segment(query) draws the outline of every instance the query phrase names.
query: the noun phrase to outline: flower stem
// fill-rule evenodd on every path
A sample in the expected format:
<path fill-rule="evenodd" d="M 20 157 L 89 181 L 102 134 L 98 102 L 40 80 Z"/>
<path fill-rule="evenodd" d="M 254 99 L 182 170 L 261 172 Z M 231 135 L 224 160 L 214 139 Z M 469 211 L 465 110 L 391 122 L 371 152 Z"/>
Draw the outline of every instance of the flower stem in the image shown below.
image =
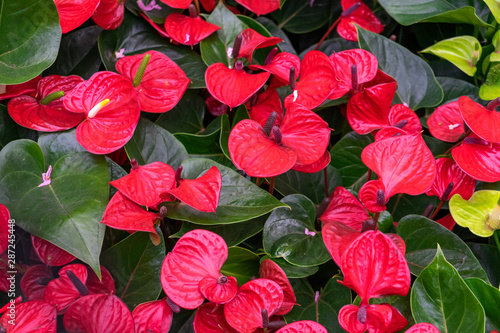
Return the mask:
<path fill-rule="evenodd" d="M 499 236 L 500 230 L 496 230 L 493 235 L 495 240 L 496 245 L 499 252 L 500 252 L 500 243 Z"/>
<path fill-rule="evenodd" d="M 340 21 L 341 17 L 339 17 L 330 27 L 326 33 L 323 36 L 318 43 L 314 49 L 314 50 L 318 50 L 321 45 L 328 36 L 336 26 L 337 26 Z"/>
<path fill-rule="evenodd" d="M 434 219 L 438 213 L 441 209 L 444 204 L 444 202 L 442 199 L 440 202 L 434 211 L 434 212 L 430 218 L 431 220 L 435 220 Z"/>
<path fill-rule="evenodd" d="M 275 177 L 273 177 L 270 179 L 269 192 L 272 196 L 274 189 L 275 181 Z"/>

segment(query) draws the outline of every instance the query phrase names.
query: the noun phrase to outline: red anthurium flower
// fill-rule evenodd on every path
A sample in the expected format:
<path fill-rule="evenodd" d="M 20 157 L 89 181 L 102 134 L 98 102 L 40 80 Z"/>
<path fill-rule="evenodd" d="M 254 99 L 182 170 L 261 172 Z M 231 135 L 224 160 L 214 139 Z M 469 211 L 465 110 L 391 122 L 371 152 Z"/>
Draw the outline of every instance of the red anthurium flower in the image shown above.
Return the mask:
<path fill-rule="evenodd" d="M 344 11 L 341 16 L 337 29 L 338 32 L 341 37 L 353 41 L 358 41 L 357 31 L 355 25 L 355 24 L 365 29 L 376 33 L 380 33 L 383 31 L 384 27 L 379 20 L 369 8 L 364 3 L 359 0 L 341 0 L 341 5 Z"/>
<path fill-rule="evenodd" d="M 258 15 L 258 16 L 267 14 L 280 8 L 280 0 L 236 0 L 236 2 L 240 4 L 249 10 L 253 12 Z"/>
<path fill-rule="evenodd" d="M 455 194 L 460 194 L 463 199 L 468 200 L 472 195 L 474 191 L 476 183 L 474 179 L 463 172 L 453 159 L 449 158 L 440 158 L 436 160 L 437 173 L 435 180 L 431 188 L 425 193 L 430 196 L 434 195 L 439 197 L 442 201 L 447 201 Z"/>
<path fill-rule="evenodd" d="M 338 319 L 342 328 L 351 333 L 362 333 L 366 332 L 375 333 L 391 333 L 399 331 L 405 327 L 408 323 L 406 319 L 399 313 L 399 311 L 389 304 L 384 303 L 382 304 L 378 304 L 364 305 L 360 307 L 353 305 L 347 305 L 341 308 Z"/>
<path fill-rule="evenodd" d="M 457 142 L 463 133 L 464 135 L 464 122 L 460 110 L 458 101 L 455 102 L 451 102 L 438 107 L 427 120 L 427 124 L 432 135 L 441 140 L 447 142 Z"/>
<path fill-rule="evenodd" d="M 109 332 L 134 333 L 134 322 L 131 314 L 124 302 L 115 295 L 97 294 L 99 295 L 90 295 L 80 298 L 69 307 L 64 316 L 63 320 L 64 326 L 68 333 L 93 332 Z"/>
<path fill-rule="evenodd" d="M 193 1 L 191 0 L 159 0 L 162 2 L 173 8 L 187 9 L 191 3 Z"/>
<path fill-rule="evenodd" d="M 218 304 L 212 303 L 205 303 L 199 307 L 197 311 L 194 319 L 193 326 L 195 333 L 238 333 L 238 331 L 231 327 L 227 322 L 224 316 L 224 308 Z"/>
<path fill-rule="evenodd" d="M 420 323 L 414 325 L 407 330 L 406 333 L 440 333 L 439 329 L 433 325 L 428 323 Z"/>
<path fill-rule="evenodd" d="M 329 58 L 323 53 L 319 51 L 309 51 L 304 57 L 301 63 L 300 74 L 300 79 L 296 84 L 294 81 L 299 75 L 290 74 L 290 84 L 292 88 L 293 94 L 286 97 L 284 103 L 285 107 L 290 103 L 297 103 L 311 109 L 315 108 L 324 102 L 337 86 L 337 81 L 335 75 L 335 71 Z"/>
<path fill-rule="evenodd" d="M 45 290 L 48 283 L 55 278 L 52 273 L 52 269 L 45 265 L 35 265 L 30 268 L 23 276 L 21 280 L 21 288 L 23 293 L 29 301 L 39 300 L 44 301 L 44 296 Z"/>
<path fill-rule="evenodd" d="M 42 78 L 41 76 L 38 76 L 26 82 L 20 84 L 0 86 L 0 100 L 3 100 L 22 95 L 29 95 L 35 97 L 38 83 Z"/>
<path fill-rule="evenodd" d="M 452 149 L 451 153 L 454 160 L 465 173 L 478 180 L 486 182 L 495 182 L 500 181 L 500 144 L 490 143 L 480 138 L 473 134 L 466 138 L 461 145 Z"/>
<path fill-rule="evenodd" d="M 451 214 L 449 214 L 444 217 L 438 220 L 435 221 L 451 231 L 454 227 L 456 224 Z"/>
<path fill-rule="evenodd" d="M 116 65 L 117 71 L 132 82 L 138 94 L 141 111 L 157 113 L 165 112 L 171 110 L 179 101 L 182 97 L 188 86 L 190 81 L 180 67 L 164 54 L 153 50 L 139 55 L 129 56 L 119 59 Z"/>
<path fill-rule="evenodd" d="M 287 325 L 279 329 L 276 333 L 327 333 L 327 330 L 320 324 L 316 322 L 308 320 L 304 320 L 300 321 L 297 321 Z"/>
<path fill-rule="evenodd" d="M 281 52 L 277 54 L 276 53 L 278 50 L 276 47 L 268 56 L 265 61 L 264 65 L 251 65 L 248 67 L 252 70 L 256 70 L 260 69 L 271 73 L 277 77 L 282 81 L 286 83 L 283 84 L 285 85 L 289 83 L 290 75 L 290 69 L 294 68 L 296 73 L 300 73 L 300 61 L 299 57 L 293 54 L 286 52 Z"/>
<path fill-rule="evenodd" d="M 165 26 L 165 30 L 172 39 L 181 44 L 191 46 L 195 45 L 216 31 L 221 29 L 219 26 L 205 21 L 199 16 L 191 17 L 177 13 L 173 13 L 166 17 Z"/>
<path fill-rule="evenodd" d="M 63 106 L 63 96 L 74 88 L 78 84 L 84 81 L 83 79 L 74 75 L 66 77 L 56 75 L 52 75 L 42 79 L 38 82 L 36 98 L 25 94 L 11 99 L 8 104 L 8 111 L 13 120 L 22 126 L 39 131 L 59 131 L 68 129 L 76 126 L 84 119 L 84 115 L 70 112 Z"/>
<path fill-rule="evenodd" d="M 273 281 L 277 283 L 282 289 L 284 296 L 283 302 L 281 306 L 275 313 L 275 315 L 280 316 L 285 315 L 291 311 L 293 307 L 296 303 L 296 298 L 294 292 L 288 279 L 284 271 L 276 263 L 269 259 L 266 259 L 261 262 L 259 270 L 259 274 L 260 278 L 264 279 L 268 279 Z"/>
<path fill-rule="evenodd" d="M 9 244 L 9 227 L 10 213 L 5 205 L 1 204 L 0 205 L 0 254 L 4 253 L 7 249 Z"/>
<path fill-rule="evenodd" d="M 309 164 L 301 164 L 297 163 L 291 168 L 296 171 L 307 173 L 315 173 L 322 170 L 327 167 L 330 163 L 331 159 L 331 156 L 327 149 L 319 160 L 313 163 Z"/>
<path fill-rule="evenodd" d="M 257 99 L 253 105 L 252 104 L 254 97 L 251 98 L 250 101 L 245 104 L 247 107 L 249 115 L 251 120 L 258 122 L 262 126 L 264 126 L 271 113 L 274 111 L 277 112 L 277 123 L 281 124 L 283 116 L 283 109 L 281 101 L 278 94 L 276 90 L 272 89 L 269 89 L 257 95 Z"/>
<path fill-rule="evenodd" d="M 329 99 L 337 99 L 349 92 L 354 94 L 362 90 L 362 84 L 370 81 L 375 78 L 378 70 L 378 59 L 371 53 L 362 49 L 350 49 L 338 53 L 334 53 L 329 57 L 333 64 L 335 69 L 336 78 L 338 82 L 337 87 L 329 97 Z"/>
<path fill-rule="evenodd" d="M 228 107 L 226 104 L 222 103 L 216 99 L 212 96 L 209 96 L 205 101 L 206 107 L 207 105 L 207 109 L 213 116 L 217 117 L 227 113 L 228 111 Z"/>
<path fill-rule="evenodd" d="M 388 202 L 390 197 L 385 197 L 386 190 L 385 186 L 383 182 L 379 180 L 373 180 L 368 182 L 363 185 L 359 192 L 359 198 L 368 211 L 375 213 L 384 211 L 386 208 L 385 204 Z"/>
<path fill-rule="evenodd" d="M 90 294 L 115 294 L 115 284 L 113 278 L 109 272 L 104 266 L 100 266 L 101 272 L 101 279 L 99 279 L 93 270 L 89 267 L 87 271 L 88 275 L 87 279 L 86 286 Z"/>
<path fill-rule="evenodd" d="M 213 97 L 232 108 L 236 107 L 244 103 L 265 84 L 270 75 L 269 73 L 247 74 L 243 68 L 243 63 L 240 61 L 236 61 L 235 68 L 230 69 L 221 63 L 216 63 L 209 66 L 205 73 L 205 79 L 208 90 Z"/>
<path fill-rule="evenodd" d="M 100 27 L 107 30 L 111 30 L 115 29 L 122 23 L 124 16 L 124 7 L 125 1 L 121 0 L 100 0 L 100 4 L 95 11 L 92 16 L 92 20 Z"/>
<path fill-rule="evenodd" d="M 62 266 L 74 260 L 75 258 L 74 256 L 56 246 L 49 242 L 41 238 L 31 235 L 31 239 L 34 251 L 43 263 L 49 266 Z"/>
<path fill-rule="evenodd" d="M 118 74 L 110 72 L 98 72 L 88 80 L 79 84 L 69 93 L 64 97 L 64 106 L 70 111 L 77 113 L 85 113 L 86 119 L 77 127 L 76 134 L 77 141 L 90 152 L 96 154 L 105 154 L 110 153 L 124 146 L 132 136 L 139 119 L 140 111 L 136 93 L 132 84 L 129 80 Z"/>
<path fill-rule="evenodd" d="M 122 194 L 139 205 L 149 207 L 153 207 L 161 201 L 160 194 L 171 189 L 175 183 L 175 172 L 170 165 L 160 162 L 154 162 L 146 165 L 140 166 L 134 158 L 131 162 L 132 166 L 130 173 L 128 175 L 109 183 L 117 188 L 120 192 Z"/>
<path fill-rule="evenodd" d="M 500 143 L 500 134 L 498 130 L 500 127 L 500 113 L 495 110 L 500 104 L 500 99 L 498 98 L 490 102 L 486 108 L 482 106 L 466 96 L 460 97 L 458 102 L 461 113 L 464 120 L 470 129 L 480 138 L 491 143 Z"/>
<path fill-rule="evenodd" d="M 354 240 L 356 240 L 360 236 L 360 232 L 353 229 L 342 223 L 333 221 L 324 226 L 322 230 L 322 234 L 326 247 L 333 259 L 337 266 L 341 267 L 342 262 L 342 258 L 345 252 L 350 246 Z"/>
<path fill-rule="evenodd" d="M 211 12 L 214 9 L 216 4 L 216 0 L 200 0 L 201 3 L 203 7 L 207 12 Z"/>
<path fill-rule="evenodd" d="M 242 333 L 252 333 L 258 328 L 264 327 L 263 322 L 267 317 L 267 322 L 270 316 L 274 315 L 281 307 L 283 300 L 283 292 L 280 286 L 274 281 L 266 279 L 256 279 L 246 283 L 240 287 L 236 296 L 228 303 L 224 305 L 224 314 L 227 321 L 233 328 Z M 266 311 L 265 315 L 262 310 Z"/>
<path fill-rule="evenodd" d="M 224 240 L 216 234 L 205 230 L 194 230 L 187 233 L 180 238 L 171 252 L 167 254 L 162 266 L 161 279 L 163 290 L 172 301 L 181 307 L 188 309 L 194 309 L 201 305 L 207 297 L 211 301 L 213 295 L 221 304 L 230 301 L 237 292 L 237 283 L 234 277 L 227 277 L 221 274 L 220 270 L 227 258 L 228 254 L 227 246 Z"/>
<path fill-rule="evenodd" d="M 77 28 L 90 18 L 98 6 L 101 0 L 54 0 L 59 16 L 60 25 L 62 30 L 62 33 L 66 33 Z"/>
<path fill-rule="evenodd" d="M 334 191 L 330 197 L 330 201 L 325 211 L 320 218 L 323 223 L 327 224 L 334 221 L 342 223 L 357 231 L 361 231 L 363 222 L 369 219 L 370 217 L 363 206 L 356 197 L 343 187 L 338 186 Z"/>
<path fill-rule="evenodd" d="M 260 34 L 256 31 L 250 28 L 248 28 L 243 30 L 240 34 L 242 38 L 242 42 L 238 58 L 244 57 L 248 59 L 251 64 L 252 56 L 255 49 L 269 47 L 277 44 L 283 41 L 283 39 L 276 37 L 266 37 Z"/>
<path fill-rule="evenodd" d="M 315 162 L 322 158 L 329 142 L 330 130 L 327 123 L 309 109 L 297 104 L 289 104 L 283 120 L 280 126 L 274 125 L 277 115 L 270 116 L 263 129 L 257 122 L 250 120 L 240 121 L 233 129 L 229 137 L 229 151 L 233 162 L 237 168 L 243 170 L 249 175 L 255 177 L 272 177 L 286 172 L 296 164 L 308 165 Z"/>
<path fill-rule="evenodd" d="M 53 280 L 48 283 L 46 289 L 45 288 L 44 300 L 56 307 L 58 313 L 64 312 L 68 306 L 72 304 L 75 300 L 81 296 L 85 296 L 85 292 L 78 287 L 83 286 L 85 290 L 85 284 L 87 280 L 87 268 L 81 264 L 71 264 L 60 269 L 59 274 L 59 278 Z"/>
<path fill-rule="evenodd" d="M 143 13 L 141 12 L 140 14 L 161 36 L 168 38 L 170 38 L 170 37 L 166 31 L 165 32 L 164 27 L 162 27 L 157 24 L 153 21 L 147 16 Z M 174 44 L 177 44 L 177 42 L 173 40 L 170 41 Z"/>
<path fill-rule="evenodd" d="M 6 311 L 0 319 L 0 330 L 5 329 L 5 332 L 14 333 L 36 332 L 39 333 L 57 333 L 57 316 L 56 309 L 51 305 L 42 301 L 28 301 L 16 305 L 15 310 L 15 321 L 9 316 L 10 312 Z"/>
<path fill-rule="evenodd" d="M 173 314 L 172 310 L 166 301 L 166 297 L 156 301 L 152 301 L 140 304 L 133 310 L 132 315 L 135 326 L 135 333 L 163 333 L 169 331 L 172 321 Z"/>

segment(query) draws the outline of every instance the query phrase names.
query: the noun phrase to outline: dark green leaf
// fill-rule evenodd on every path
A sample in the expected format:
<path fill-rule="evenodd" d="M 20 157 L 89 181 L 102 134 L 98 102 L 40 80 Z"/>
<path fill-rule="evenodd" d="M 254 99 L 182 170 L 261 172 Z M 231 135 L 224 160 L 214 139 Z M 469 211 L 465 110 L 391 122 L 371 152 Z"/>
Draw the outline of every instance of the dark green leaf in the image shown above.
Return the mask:
<path fill-rule="evenodd" d="M 258 277 L 259 273 L 259 257 L 254 253 L 247 249 L 239 247 L 232 247 L 228 249 L 228 258 L 224 264 L 221 269 L 221 273 L 227 276 L 232 276 L 236 278 L 238 283 L 240 286 L 245 283 L 249 281 L 254 277 Z"/>
<path fill-rule="evenodd" d="M 176 134 L 175 136 L 186 148 L 189 154 L 202 155 L 223 155 L 222 151 L 219 144 L 220 134 L 220 129 L 207 135 L 196 135 L 192 134 L 180 133 Z"/>
<path fill-rule="evenodd" d="M 261 263 L 265 259 L 269 259 L 273 261 L 280 266 L 281 270 L 282 268 L 286 275 L 290 279 L 295 278 L 293 279 L 304 278 L 310 276 L 314 274 L 319 270 L 319 266 L 308 267 L 304 267 L 293 265 L 289 263 L 285 260 L 281 258 L 272 258 L 268 255 L 266 255 L 261 258 Z"/>
<path fill-rule="evenodd" d="M 484 270 L 485 270 L 492 285 L 496 286 L 500 285 L 500 265 L 497 264 L 500 262 L 500 254 L 497 247 L 488 244 L 468 243 L 469 247 L 476 257 Z"/>
<path fill-rule="evenodd" d="M 439 83 L 443 89 L 444 93 L 444 97 L 442 103 L 443 104 L 451 101 L 456 100 L 460 97 L 465 95 L 477 102 L 479 101 L 479 89 L 474 85 L 465 81 L 458 79 L 446 77 L 436 77 Z"/>
<path fill-rule="evenodd" d="M 445 258 L 439 246 L 436 255 L 431 263 L 420 273 L 413 286 L 411 294 L 411 306 L 416 323 L 424 322 L 433 324 L 442 332 L 454 332 L 481 333 L 485 332 L 485 314 L 481 305 L 457 271 Z"/>
<path fill-rule="evenodd" d="M 288 52 L 297 55 L 297 54 L 291 42 L 286 34 L 271 20 L 266 17 L 262 16 L 257 18 L 257 22 L 258 22 L 264 26 L 274 37 L 279 37 L 283 39 L 284 41 L 279 44 L 279 46 L 284 52 Z"/>
<path fill-rule="evenodd" d="M 171 110 L 160 115 L 160 116 L 155 123 L 173 134 L 180 133 L 198 134 L 204 130 L 203 123 L 203 119 L 206 107 L 204 99 L 195 91 L 188 90 L 176 106 Z"/>
<path fill-rule="evenodd" d="M 10 142 L 14 140 L 19 138 L 19 134 L 17 130 L 17 125 L 8 114 L 7 107 L 3 105 L 0 105 L 0 150 L 6 145 Z"/>
<path fill-rule="evenodd" d="M 340 52 L 348 49 L 352 49 L 359 48 L 359 46 L 357 42 L 350 41 L 340 37 L 335 37 L 337 38 L 328 39 L 323 42 L 318 49 L 320 51 L 324 53 L 328 56 L 332 55 L 335 52 Z M 300 53 L 299 57 L 302 59 L 305 55 L 308 52 L 315 49 L 317 44 L 314 44 L 305 50 Z M 329 101 L 331 100 L 326 100 Z"/>
<path fill-rule="evenodd" d="M 108 168 L 110 176 L 110 182 L 116 180 L 125 176 L 129 174 L 119 165 L 108 157 L 106 157 L 106 160 L 108 164 Z M 114 186 L 110 186 L 110 193 L 109 198 L 110 198 L 118 191 Z"/>
<path fill-rule="evenodd" d="M 39 136 L 38 143 L 42 150 L 45 157 L 45 161 L 46 165 L 52 165 L 63 156 L 71 153 L 78 152 L 86 152 L 86 149 L 82 147 L 76 139 L 76 130 L 75 129 L 63 132 L 45 133 Z"/>
<path fill-rule="evenodd" d="M 219 142 L 221 149 L 225 156 L 229 159 L 231 159 L 228 145 L 229 137 L 231 130 L 231 125 L 227 114 L 223 114 L 221 117 L 221 128 Z"/>
<path fill-rule="evenodd" d="M 387 204 L 387 210 L 392 214 L 395 221 L 397 221 L 410 214 L 414 214 L 418 213 L 423 214 L 428 206 L 432 204 L 436 207 L 438 200 L 436 196 L 428 196 L 423 194 L 416 196 L 405 194 L 397 194 L 391 198 Z"/>
<path fill-rule="evenodd" d="M 487 318 L 491 324 L 495 326 L 495 329 L 500 329 L 500 290 L 497 288 L 492 286 L 477 278 L 469 278 L 464 280 L 467 285 L 472 291 L 481 304 L 485 312 Z"/>
<path fill-rule="evenodd" d="M 161 1 L 145 0 L 141 0 L 143 4 L 147 5 L 153 3 L 161 8 L 148 11 L 143 11 L 138 5 L 138 1 L 125 1 L 125 7 L 136 16 L 140 17 L 140 13 L 144 14 L 151 20 L 162 27 L 164 23 L 166 18 L 166 17 L 173 13 L 181 13 L 182 9 L 173 8 L 169 6 Z"/>
<path fill-rule="evenodd" d="M 335 2 L 328 0 L 315 0 L 311 8 L 309 1 L 289 1 L 284 4 L 281 10 L 273 12 L 272 15 L 278 23 L 278 27 L 292 33 L 299 34 L 310 32 L 323 26 L 332 18 L 335 10 L 337 15 L 341 13 L 337 12 L 339 6 L 334 6 Z"/>
<path fill-rule="evenodd" d="M 408 320 L 408 326 L 407 324 L 406 329 L 415 324 L 412 314 L 411 310 L 410 299 L 410 293 L 408 293 L 407 296 L 402 296 L 396 295 L 370 299 L 370 304 L 381 304 L 386 303 L 391 305 L 395 308 Z M 359 296 L 356 298 L 359 299 Z"/>
<path fill-rule="evenodd" d="M 9 1 L 1 0 L 0 5 L 0 35 L 2 39 L 0 46 L 0 84 L 18 84 L 29 80 L 38 75 L 52 64 L 56 58 L 61 38 L 61 30 L 56 6 L 52 0 L 29 0 Z"/>

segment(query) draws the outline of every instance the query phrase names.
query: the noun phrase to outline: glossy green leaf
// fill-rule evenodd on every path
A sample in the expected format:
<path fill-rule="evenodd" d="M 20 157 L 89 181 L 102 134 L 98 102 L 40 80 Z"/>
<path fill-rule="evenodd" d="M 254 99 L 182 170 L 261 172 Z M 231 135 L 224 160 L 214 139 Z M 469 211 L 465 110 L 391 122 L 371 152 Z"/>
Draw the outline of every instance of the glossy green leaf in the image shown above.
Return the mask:
<path fill-rule="evenodd" d="M 337 2 L 337 7 L 335 8 L 335 2 L 328 0 L 315 0 L 312 7 L 309 1 L 289 1 L 284 4 L 281 10 L 273 12 L 271 15 L 278 23 L 278 27 L 292 33 L 299 34 L 310 32 L 319 28 L 326 24 L 333 16 L 335 9 L 339 11 L 339 5 Z M 336 11 L 336 18 L 340 12 Z"/>
<path fill-rule="evenodd" d="M 414 283 L 411 294 L 411 306 L 413 315 L 417 323 L 424 322 L 433 324 L 442 332 L 485 333 L 485 314 L 481 305 L 457 271 L 445 258 L 439 246 L 434 259 L 420 274 Z"/>
<path fill-rule="evenodd" d="M 489 61 L 494 62 L 499 62 L 500 60 L 500 31 L 497 31 L 493 37 L 492 38 L 492 45 L 490 46 L 494 47 L 494 49 L 492 53 L 491 53 L 489 57 Z M 485 72 L 484 69 L 483 72 Z M 484 62 L 483 65 L 484 67 Z"/>
<path fill-rule="evenodd" d="M 285 52 L 288 52 L 297 55 L 297 53 L 288 37 L 273 21 L 266 17 L 262 16 L 256 19 L 259 23 L 263 25 L 271 34 L 271 35 L 275 37 L 279 37 L 283 39 L 283 42 L 279 43 L 279 47 Z"/>
<path fill-rule="evenodd" d="M 462 96 L 467 96 L 477 102 L 479 101 L 479 89 L 474 85 L 468 82 L 459 79 L 447 77 L 436 77 L 443 90 L 444 94 L 442 104 L 455 100 Z"/>
<path fill-rule="evenodd" d="M 483 268 L 486 272 L 488 276 L 490 283 L 494 286 L 500 286 L 500 265 L 497 264 L 500 262 L 500 254 L 496 246 L 487 244 L 472 243 L 468 243 L 469 247 L 476 257 Z"/>
<path fill-rule="evenodd" d="M 78 152 L 86 152 L 86 149 L 82 147 L 76 139 L 76 130 L 75 129 L 63 132 L 44 133 L 39 137 L 38 142 L 39 145 L 42 150 L 45 157 L 45 163 L 48 165 L 53 165 L 59 159 L 63 156 L 71 153 Z"/>
<path fill-rule="evenodd" d="M 213 166 L 217 167 L 221 173 L 222 179 L 222 185 L 219 202 L 215 213 L 203 212 L 197 210 L 181 202 L 168 202 L 161 204 L 167 207 L 167 216 L 171 218 L 205 225 L 228 224 L 246 221 L 263 215 L 279 207 L 286 207 L 286 204 L 282 203 L 265 191 L 261 189 L 248 180 L 229 168 L 207 159 L 195 158 L 186 160 L 182 163 L 183 169 L 183 179 L 196 179 L 207 170 Z"/>
<path fill-rule="evenodd" d="M 0 151 L 6 145 L 10 142 L 16 139 L 19 139 L 19 134 L 17 130 L 17 125 L 12 119 L 9 115 L 6 106 L 0 104 Z"/>
<path fill-rule="evenodd" d="M 62 33 L 59 23 L 59 18 L 55 4 L 52 0 L 29 0 L 9 1 L 1 0 L 0 5 L 0 35 L 2 39 L 0 46 L 0 84 L 18 84 L 29 80 L 38 75 L 55 61 L 57 56 Z"/>
<path fill-rule="evenodd" d="M 438 204 L 438 200 L 436 196 L 428 196 L 423 194 L 416 196 L 405 194 L 397 194 L 390 199 L 386 206 L 388 211 L 392 214 L 395 221 L 397 221 L 410 214 L 414 214 L 418 213 L 423 214 L 427 207 L 431 204 L 435 206 Z"/>
<path fill-rule="evenodd" d="M 498 23 L 500 23 L 500 1 L 498 0 L 484 0 L 484 1 L 487 5 L 491 11 L 497 22 Z"/>
<path fill-rule="evenodd" d="M 225 65 L 229 65 L 228 49 L 233 47 L 234 41 L 237 35 L 243 30 L 248 27 L 224 6 L 223 2 L 220 2 L 207 19 L 207 22 L 214 24 L 222 28 L 200 42 L 200 49 L 203 61 L 208 65 L 216 63 L 224 63 Z"/>
<path fill-rule="evenodd" d="M 469 36 L 459 36 L 449 39 L 443 40 L 421 51 L 421 52 L 433 54 L 441 58 L 448 60 L 468 75 L 470 76 L 474 76 L 477 70 L 476 65 L 481 56 L 482 48 L 479 42 L 475 37 Z"/>
<path fill-rule="evenodd" d="M 411 109 L 415 110 L 424 107 L 430 107 L 438 105 L 443 98 L 443 90 L 437 81 L 431 68 L 425 61 L 402 46 L 382 36 L 358 27 L 359 46 L 372 53 L 377 57 L 379 64 L 379 68 L 387 74 L 395 78 L 398 84 L 396 95 L 400 102 L 406 103 Z"/>
<path fill-rule="evenodd" d="M 495 329 L 500 329 L 500 290 L 497 288 L 490 285 L 479 279 L 475 278 L 469 278 L 464 280 L 467 285 L 472 291 L 481 304 L 485 312 L 487 318 L 491 324 L 495 326 Z"/>
<path fill-rule="evenodd" d="M 476 277 L 488 282 L 486 274 L 470 249 L 457 235 L 437 223 L 422 216 L 414 215 L 409 215 L 402 219 L 397 226 L 397 233 L 405 241 L 406 247 L 406 257 L 411 273 L 417 277 L 422 271 L 432 260 L 435 255 L 438 243 L 451 264 L 457 269 L 459 274 L 464 278 Z"/>
<path fill-rule="evenodd" d="M 158 161 L 168 164 L 175 169 L 188 157 L 187 152 L 183 145 L 171 134 L 161 127 L 143 118 L 141 118 L 130 141 L 125 145 L 125 149 L 130 159 L 134 158 L 138 161 L 139 165 L 143 165 Z"/>
<path fill-rule="evenodd" d="M 172 134 L 181 133 L 197 134 L 204 131 L 203 120 L 206 107 L 204 99 L 195 91 L 187 90 L 177 105 L 171 110 L 160 115 L 160 117 L 156 120 L 155 124 L 161 126 Z"/>
<path fill-rule="evenodd" d="M 100 54 L 103 62 L 107 70 L 111 71 L 115 71 L 115 65 L 117 61 L 116 53 L 124 48 L 124 55 L 130 55 L 141 54 L 151 50 L 156 50 L 166 55 L 178 65 L 179 65 L 186 75 L 192 82 L 188 88 L 205 88 L 204 74 L 207 68 L 198 54 L 187 46 L 175 45 L 159 35 L 144 19 L 136 17 L 126 11 L 124 20 L 120 26 L 114 30 L 103 31 L 99 37 L 98 45 Z"/>
<path fill-rule="evenodd" d="M 294 265 L 310 267 L 322 264 L 331 259 L 330 255 L 326 249 L 321 233 L 316 230 L 316 207 L 308 198 L 300 194 L 286 196 L 280 201 L 289 207 L 277 209 L 271 213 L 264 227 L 263 234 L 263 243 L 265 251 L 273 257 L 277 257 L 282 258 Z"/>
<path fill-rule="evenodd" d="M 338 313 L 343 306 L 351 303 L 351 290 L 343 286 L 338 281 L 339 277 L 329 279 L 325 287 L 320 291 L 315 291 L 311 286 L 307 280 L 303 279 L 298 280 L 294 279 L 290 281 L 296 297 L 298 306 L 294 306 L 291 312 L 286 315 L 285 319 L 287 323 L 300 320 L 310 320 L 318 322 L 324 326 L 330 333 L 338 333 L 345 332 L 340 326 L 338 322 Z M 315 300 L 318 295 L 317 302 Z"/>
<path fill-rule="evenodd" d="M 487 73 L 486 79 L 484 83 L 479 90 L 479 95 L 481 99 L 488 100 L 492 100 L 500 96 L 500 62 L 492 65 L 489 69 Z"/>
<path fill-rule="evenodd" d="M 186 148 L 189 154 L 204 155 L 223 155 L 219 142 L 220 134 L 220 126 L 219 129 L 209 134 L 201 134 L 199 135 L 183 133 L 177 133 L 175 136 Z"/>
<path fill-rule="evenodd" d="M 162 290 L 160 277 L 162 264 L 165 257 L 165 244 L 161 232 L 157 227 L 157 232 L 160 238 L 160 243 L 156 247 L 150 239 L 149 233 L 143 232 L 136 232 L 113 246 L 102 253 L 102 263 L 110 272 L 114 279 L 116 286 L 116 295 L 127 304 L 130 310 L 133 310 L 138 304 L 157 299 Z"/>
<path fill-rule="evenodd" d="M 249 250 L 241 247 L 230 247 L 228 250 L 228 257 L 221 269 L 221 273 L 227 276 L 232 276 L 236 278 L 238 283 L 240 286 L 245 283 L 258 276 L 259 274 L 259 267 L 260 265 L 259 258 L 256 254 Z"/>
<path fill-rule="evenodd" d="M 389 304 L 395 308 L 408 320 L 408 325 L 405 327 L 408 328 L 415 324 L 414 320 L 412 316 L 410 300 L 410 292 L 406 296 L 402 296 L 396 295 L 370 299 L 370 304 L 381 304 L 385 303 Z M 360 301 L 359 296 L 355 299 Z"/>
<path fill-rule="evenodd" d="M 486 190 L 482 190 L 474 193 L 469 200 L 463 200 L 459 194 L 455 194 L 449 202 L 450 211 L 456 223 L 463 227 L 469 228 L 471 232 L 479 236 L 484 237 L 492 236 L 494 231 L 500 228 L 500 206 L 498 203 L 500 199 L 500 191 Z"/>
<path fill-rule="evenodd" d="M 108 190 L 109 174 L 105 158 L 85 152 L 77 152 L 63 155 L 51 164 L 53 168 L 50 185 L 38 187 L 42 182 L 42 173 L 46 172 L 49 166 L 46 162 L 41 148 L 35 142 L 28 140 L 18 140 L 10 143 L 0 152 L 0 201 L 7 206 L 11 214 L 15 218 L 17 226 L 34 235 L 49 241 L 87 263 L 100 275 L 99 256 L 103 239 L 105 226 L 99 223 L 101 219 L 108 201 Z"/>
<path fill-rule="evenodd" d="M 334 37 L 336 38 L 327 39 L 321 44 L 318 50 L 324 53 L 329 56 L 336 52 L 340 52 L 345 50 L 359 48 L 359 46 L 357 42 L 350 41 L 345 39 L 341 37 Z M 314 44 L 309 47 L 300 53 L 299 57 L 302 59 L 306 53 L 316 48 L 317 44 Z M 325 102 L 331 102 L 329 99 Z"/>

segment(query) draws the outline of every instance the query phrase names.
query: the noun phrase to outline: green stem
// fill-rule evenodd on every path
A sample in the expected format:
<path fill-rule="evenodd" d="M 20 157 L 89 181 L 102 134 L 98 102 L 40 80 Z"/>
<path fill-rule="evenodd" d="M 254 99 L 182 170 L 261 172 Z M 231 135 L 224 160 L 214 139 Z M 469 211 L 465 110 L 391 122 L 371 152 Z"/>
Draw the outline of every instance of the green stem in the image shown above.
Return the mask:
<path fill-rule="evenodd" d="M 500 252 L 500 243 L 499 236 L 500 230 L 496 230 L 493 235 L 494 235 L 494 237 L 498 251 Z"/>
<path fill-rule="evenodd" d="M 441 209 L 444 204 L 444 202 L 442 199 L 440 202 L 434 211 L 434 212 L 430 218 L 431 220 L 435 220 L 434 219 L 438 213 Z"/>
<path fill-rule="evenodd" d="M 60 90 L 62 91 L 57 91 L 50 94 L 43 98 L 40 102 L 43 105 L 47 105 L 52 102 L 63 97 L 64 95 L 64 91 Z"/>
<path fill-rule="evenodd" d="M 137 71 L 133 80 L 133 86 L 135 87 L 139 86 L 144 75 L 146 68 L 151 56 L 149 55 L 151 54 L 146 54 L 142 60 L 140 65 Z"/>

